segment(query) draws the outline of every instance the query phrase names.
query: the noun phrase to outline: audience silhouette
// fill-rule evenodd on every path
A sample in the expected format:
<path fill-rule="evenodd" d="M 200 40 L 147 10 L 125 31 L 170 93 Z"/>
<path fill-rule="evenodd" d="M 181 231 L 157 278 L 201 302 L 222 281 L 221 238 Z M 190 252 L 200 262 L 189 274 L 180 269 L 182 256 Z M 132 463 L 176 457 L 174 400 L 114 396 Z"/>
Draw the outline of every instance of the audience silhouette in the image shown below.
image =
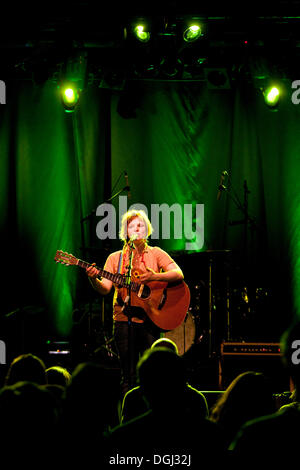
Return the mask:
<path fill-rule="evenodd" d="M 226 441 L 229 445 L 239 429 L 245 422 L 260 416 L 266 415 L 276 411 L 275 401 L 273 397 L 273 392 L 270 380 L 262 373 L 251 371 L 247 371 L 238 375 L 231 383 L 217 401 L 210 411 L 210 419 L 218 424 L 226 435 Z"/>
<path fill-rule="evenodd" d="M 59 409 L 61 414 L 62 411 L 64 394 L 67 386 L 71 381 L 72 376 L 70 372 L 64 367 L 59 365 L 55 366 L 52 366 L 46 369 L 46 373 L 47 383 L 45 386 L 54 396 L 57 401 L 57 405 Z"/>
<path fill-rule="evenodd" d="M 57 439 L 57 429 L 59 418 L 59 411 L 56 400 L 53 396 L 45 387 L 32 382 L 24 381 L 19 381 L 12 385 L 5 385 L 0 391 L 0 415 L 1 419 L 0 436 L 1 447 L 6 456 L 10 465 L 27 465 L 31 468 L 40 467 L 41 464 L 38 452 L 46 446 L 50 448 L 55 448 L 59 443 Z M 51 462 L 52 454 L 47 459 L 47 463 L 54 463 L 55 459 Z"/>
<path fill-rule="evenodd" d="M 126 422 L 144 413 L 149 409 L 149 405 L 145 399 L 140 387 L 139 385 L 128 391 L 125 395 L 122 402 L 121 411 L 120 422 Z M 208 417 L 208 405 L 205 396 L 199 391 L 187 383 L 184 392 L 185 396 L 184 398 L 185 402 L 190 404 L 194 409 L 198 413 L 199 417 Z M 178 349 L 176 343 L 169 339 L 164 337 L 157 340 L 152 344 L 151 349 L 159 347 L 166 347 L 178 355 Z"/>
<path fill-rule="evenodd" d="M 167 348 L 156 347 L 146 351 L 140 360 L 137 367 L 137 374 L 141 391 L 149 407 L 148 411 L 141 415 L 112 429 L 107 436 L 108 443 L 107 448 L 109 452 L 107 459 L 118 452 L 124 455 L 136 455 L 138 449 L 140 455 L 144 455 L 150 462 L 153 457 L 154 453 L 161 456 L 165 454 L 190 455 L 194 464 L 202 462 L 204 457 L 209 455 L 211 462 L 218 460 L 225 449 L 225 442 L 218 426 L 200 414 L 198 409 L 194 407 L 192 401 L 187 399 L 186 390 L 186 371 L 183 359 L 174 352 Z"/>
<path fill-rule="evenodd" d="M 30 381 L 40 385 L 45 385 L 47 382 L 46 372 L 46 368 L 43 360 L 36 356 L 30 353 L 25 353 L 27 354 L 22 354 L 13 359 L 9 367 L 4 381 L 5 385 L 11 385 L 16 383 L 20 381 Z"/>
<path fill-rule="evenodd" d="M 138 386 L 129 391 L 123 399 L 121 419 L 118 415 L 119 407 L 119 377 L 113 369 L 92 361 L 78 364 L 72 372 L 58 365 L 46 368 L 44 361 L 33 353 L 22 354 L 13 359 L 8 368 L 0 393 L 1 445 L 9 455 L 11 464 L 30 464 L 31 468 L 41 464 L 39 460 L 34 461 L 32 452 L 46 445 L 53 449 L 62 442 L 66 449 L 74 449 L 71 455 L 66 452 L 60 463 L 65 466 L 74 464 L 83 457 L 87 465 L 94 464 L 95 458 L 105 468 L 118 463 L 116 459 L 136 456 L 140 455 L 147 463 L 166 465 L 184 464 L 198 468 L 207 457 L 212 464 L 224 463 L 228 449 L 232 454 L 245 456 L 252 462 L 274 463 L 281 457 L 297 455 L 298 431 L 300 420 L 300 322 L 296 322 L 286 331 L 282 338 L 283 360 L 291 382 L 292 402 L 278 409 L 270 382 L 264 374 L 249 370 L 238 375 L 231 383 L 211 409 L 209 415 L 205 395 L 188 384 L 185 361 L 178 353 L 176 344 L 168 338 L 159 338 L 143 355 L 137 365 Z M 50 453 L 46 460 L 51 464 L 55 464 L 55 453 Z M 166 455 L 178 459 L 168 462 L 161 460 Z"/>
<path fill-rule="evenodd" d="M 113 370 L 99 364 L 91 362 L 77 364 L 72 374 L 71 380 L 66 387 L 63 402 L 63 408 L 61 421 L 62 431 L 66 445 L 77 450 L 74 455 L 75 463 L 80 456 L 89 459 L 89 463 L 94 463 L 95 458 L 99 459 L 99 446 L 101 445 L 103 432 L 108 430 L 118 422 L 117 413 L 117 406 L 119 398 L 119 378 L 115 375 Z"/>
<path fill-rule="evenodd" d="M 46 369 L 47 384 L 51 384 L 60 385 L 64 387 L 68 385 L 70 383 L 71 379 L 71 375 L 69 371 L 65 368 L 61 366 L 52 366 Z"/>
<path fill-rule="evenodd" d="M 300 423 L 300 406 L 296 404 L 292 406 L 286 406 L 274 413 L 249 421 L 243 425 L 228 448 L 237 454 L 241 454 L 250 461 L 259 459 L 261 463 L 277 463 L 281 461 L 280 459 L 288 457 L 291 461 L 298 456 L 298 435 Z M 295 396 L 295 401 L 299 400 L 300 380 L 300 322 L 296 322 L 288 328 L 281 338 L 281 342 L 284 364 L 289 375 Z"/>

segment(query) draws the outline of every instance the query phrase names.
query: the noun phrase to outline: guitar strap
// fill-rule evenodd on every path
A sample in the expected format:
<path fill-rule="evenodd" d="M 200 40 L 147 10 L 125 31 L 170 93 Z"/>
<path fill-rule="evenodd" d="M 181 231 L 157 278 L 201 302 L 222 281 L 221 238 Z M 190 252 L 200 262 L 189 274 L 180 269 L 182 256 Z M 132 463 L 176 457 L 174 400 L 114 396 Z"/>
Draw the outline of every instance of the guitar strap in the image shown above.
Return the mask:
<path fill-rule="evenodd" d="M 118 268 L 118 273 L 120 274 L 124 274 L 123 263 L 124 265 L 125 256 L 124 256 L 126 253 L 126 248 L 123 247 L 123 248 L 120 253 Z"/>
<path fill-rule="evenodd" d="M 117 273 L 120 274 L 122 274 L 123 264 L 123 250 L 121 250 L 119 260 Z M 117 303 L 123 307 L 124 309 L 124 303 L 118 292 L 117 301 Z"/>
<path fill-rule="evenodd" d="M 123 249 L 120 253 L 118 268 L 118 271 L 116 271 L 120 274 L 122 270 L 122 266 L 123 254 Z"/>

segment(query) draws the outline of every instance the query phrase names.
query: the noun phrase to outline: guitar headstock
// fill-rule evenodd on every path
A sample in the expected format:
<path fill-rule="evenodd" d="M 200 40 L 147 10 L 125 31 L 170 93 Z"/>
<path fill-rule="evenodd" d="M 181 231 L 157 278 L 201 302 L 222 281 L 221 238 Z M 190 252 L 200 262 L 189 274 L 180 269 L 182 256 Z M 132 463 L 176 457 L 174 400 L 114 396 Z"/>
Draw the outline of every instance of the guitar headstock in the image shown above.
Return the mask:
<path fill-rule="evenodd" d="M 77 265 L 78 263 L 78 259 L 74 256 L 73 255 L 66 252 L 60 251 L 62 250 L 57 250 L 54 260 L 55 260 L 55 262 L 67 265 Z"/>

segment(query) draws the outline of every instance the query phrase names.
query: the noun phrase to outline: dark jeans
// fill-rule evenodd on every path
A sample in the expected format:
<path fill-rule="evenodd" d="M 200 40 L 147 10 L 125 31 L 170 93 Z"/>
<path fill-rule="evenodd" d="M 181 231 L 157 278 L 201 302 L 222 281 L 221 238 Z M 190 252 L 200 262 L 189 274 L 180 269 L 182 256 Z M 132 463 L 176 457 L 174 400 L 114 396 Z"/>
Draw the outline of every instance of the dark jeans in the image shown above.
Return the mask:
<path fill-rule="evenodd" d="M 125 321 L 119 322 L 115 321 L 114 324 L 114 337 L 116 346 L 119 354 L 122 378 L 121 379 L 121 392 L 123 396 L 130 389 L 136 386 L 136 367 L 140 357 L 146 349 L 150 348 L 152 344 L 160 335 L 159 330 L 154 327 L 147 322 L 141 323 L 131 322 L 130 325 Z"/>

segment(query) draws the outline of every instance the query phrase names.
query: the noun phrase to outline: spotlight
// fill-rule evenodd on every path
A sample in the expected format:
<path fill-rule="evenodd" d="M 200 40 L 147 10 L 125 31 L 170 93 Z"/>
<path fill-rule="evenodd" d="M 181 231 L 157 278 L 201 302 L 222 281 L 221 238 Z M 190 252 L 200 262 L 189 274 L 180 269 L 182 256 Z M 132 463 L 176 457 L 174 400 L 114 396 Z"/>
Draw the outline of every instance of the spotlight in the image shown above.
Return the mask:
<path fill-rule="evenodd" d="M 64 101 L 69 104 L 72 104 L 76 102 L 76 96 L 75 92 L 71 87 L 70 89 L 69 87 L 64 90 Z"/>
<path fill-rule="evenodd" d="M 148 28 L 143 24 L 138 24 L 134 27 L 133 31 L 135 36 L 140 42 L 145 43 L 149 42 L 151 35 L 149 31 L 147 31 Z"/>
<path fill-rule="evenodd" d="M 263 92 L 264 100 L 267 106 L 275 110 L 279 103 L 280 95 L 280 90 L 277 86 L 271 85 L 263 90 Z"/>
<path fill-rule="evenodd" d="M 183 37 L 184 41 L 189 42 L 193 42 L 197 40 L 203 35 L 202 32 L 200 24 L 199 24 L 193 23 L 195 24 L 190 24 L 183 32 Z"/>
<path fill-rule="evenodd" d="M 59 88 L 60 88 L 61 97 L 64 108 L 66 112 L 73 112 L 77 104 L 82 90 L 84 89 L 86 80 L 87 56 L 86 52 L 78 50 L 70 57 L 66 63 L 61 75 Z"/>
<path fill-rule="evenodd" d="M 135 17 L 130 21 L 131 25 L 130 29 L 131 29 L 133 37 L 137 40 L 142 43 L 146 43 L 150 41 L 151 35 L 151 25 L 149 20 L 144 17 Z"/>
<path fill-rule="evenodd" d="M 80 94 L 80 90 L 79 89 L 75 84 L 75 83 L 68 82 L 61 85 L 61 97 L 64 108 L 66 112 L 72 112 L 74 111 L 79 99 Z"/>

